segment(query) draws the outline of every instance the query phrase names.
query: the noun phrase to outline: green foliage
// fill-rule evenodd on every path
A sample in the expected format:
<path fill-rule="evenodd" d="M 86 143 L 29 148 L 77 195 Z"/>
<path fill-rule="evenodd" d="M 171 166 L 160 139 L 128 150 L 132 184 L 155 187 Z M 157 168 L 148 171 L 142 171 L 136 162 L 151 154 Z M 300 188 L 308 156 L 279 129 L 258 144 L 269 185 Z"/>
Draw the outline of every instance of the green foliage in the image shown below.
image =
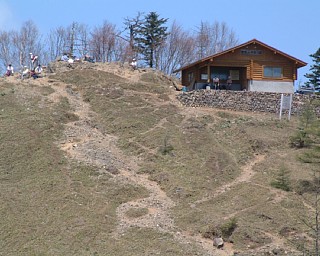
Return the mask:
<path fill-rule="evenodd" d="M 168 19 L 159 18 L 159 15 L 155 12 L 151 12 L 146 15 L 142 24 L 137 27 L 135 32 L 136 36 L 135 40 L 137 43 L 141 53 L 144 57 L 144 59 L 148 65 L 151 69 L 156 63 L 156 52 L 159 47 L 163 44 L 166 39 L 168 35 L 167 31 L 167 27 L 163 26 L 167 21 Z M 156 67 L 157 69 L 157 64 Z"/>
<path fill-rule="evenodd" d="M 307 133 L 303 128 L 299 128 L 297 132 L 292 136 L 290 138 L 290 145 L 295 148 L 302 148 L 306 146 L 307 145 L 309 145 L 311 141 Z"/>
<path fill-rule="evenodd" d="M 312 180 L 300 180 L 297 185 L 295 190 L 298 194 L 302 195 L 305 193 L 315 193 L 319 192 L 320 186 L 319 187 L 320 181 L 320 177 L 314 176 Z"/>
<path fill-rule="evenodd" d="M 281 167 L 277 176 L 275 180 L 271 182 L 271 186 L 275 188 L 280 189 L 285 191 L 289 191 L 291 190 L 290 186 L 289 175 L 289 171 L 284 168 L 286 167 Z"/>
<path fill-rule="evenodd" d="M 300 155 L 298 157 L 299 160 L 304 163 L 315 163 L 319 164 L 320 162 L 320 147 L 318 146 L 314 146 L 311 150 L 307 151 Z"/>
<path fill-rule="evenodd" d="M 310 73 L 309 73 L 304 76 L 309 79 L 308 80 L 306 83 L 307 86 L 313 85 L 314 87 L 319 86 L 320 86 L 320 48 L 313 54 L 309 55 L 313 60 L 314 64 L 310 66 Z"/>
<path fill-rule="evenodd" d="M 168 138 L 169 138 L 167 134 L 164 139 L 163 144 L 160 148 L 160 151 L 162 155 L 169 155 L 169 154 L 171 155 L 173 150 L 174 150 L 173 146 L 168 143 Z"/>
<path fill-rule="evenodd" d="M 306 104 L 303 108 L 302 113 L 300 117 L 300 127 L 304 128 L 305 130 L 310 131 L 314 125 L 315 122 L 317 118 L 315 112 L 315 110 L 319 102 L 310 100 L 310 101 L 306 103 Z"/>
<path fill-rule="evenodd" d="M 231 218 L 228 222 L 224 223 L 220 228 L 222 237 L 225 238 L 225 239 L 230 237 L 236 228 L 237 226 L 237 219 L 235 218 Z"/>
<path fill-rule="evenodd" d="M 308 149 L 304 150 L 304 152 L 297 157 L 302 162 L 306 164 L 307 170 L 314 170 L 314 177 L 313 181 L 304 180 L 300 181 L 297 187 L 297 192 L 301 195 L 305 193 L 312 193 L 315 198 L 312 206 L 315 210 L 313 219 L 314 223 L 311 224 L 304 220 L 304 222 L 310 230 L 314 232 L 314 241 L 315 247 L 311 250 L 309 255 L 319 255 L 320 229 L 320 224 L 318 219 L 319 213 L 319 206 L 318 202 L 319 192 L 320 187 L 318 173 L 319 169 L 320 157 L 320 121 L 316 114 L 316 110 L 320 108 L 320 101 L 317 99 L 311 99 L 309 103 L 305 107 L 300 118 L 300 133 L 303 143 L 304 144 L 300 144 L 304 146 L 308 145 Z M 320 69 L 314 65 L 312 68 L 314 72 L 308 75 L 309 80 L 308 84 L 318 85 L 319 81 Z M 318 50 L 317 55 L 317 63 L 320 64 L 320 50 Z M 295 138 L 299 138 L 297 134 Z M 299 130 L 298 133 L 299 136 Z"/>
<path fill-rule="evenodd" d="M 215 225 L 211 226 L 203 233 L 203 237 L 212 239 L 215 237 L 221 237 L 226 240 L 228 240 L 231 236 L 237 227 L 237 219 L 235 218 L 231 218 L 231 219 L 221 225 Z"/>
<path fill-rule="evenodd" d="M 307 147 L 314 143 L 314 135 L 319 136 L 319 120 L 316 115 L 315 111 L 319 104 L 319 102 L 315 100 L 313 101 L 309 101 L 304 107 L 299 118 L 299 125 L 298 129 L 294 135 L 290 137 L 290 145 L 293 147 L 298 148 L 302 148 Z"/>

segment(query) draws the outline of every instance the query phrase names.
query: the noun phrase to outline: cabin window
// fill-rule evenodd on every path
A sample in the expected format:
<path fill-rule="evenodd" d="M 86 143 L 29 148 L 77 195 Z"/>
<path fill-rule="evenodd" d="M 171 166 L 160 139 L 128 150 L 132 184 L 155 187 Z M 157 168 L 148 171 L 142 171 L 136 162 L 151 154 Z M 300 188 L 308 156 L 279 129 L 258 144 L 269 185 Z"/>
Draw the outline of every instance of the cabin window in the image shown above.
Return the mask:
<path fill-rule="evenodd" d="M 282 68 L 280 67 L 275 67 L 265 66 L 264 69 L 264 77 L 273 78 L 282 78 Z"/>
<path fill-rule="evenodd" d="M 208 74 L 201 74 L 201 80 L 207 80 L 208 78 Z"/>
<path fill-rule="evenodd" d="M 188 82 L 191 82 L 193 80 L 194 76 L 193 72 L 189 72 L 191 73 L 188 73 Z"/>
<path fill-rule="evenodd" d="M 211 74 L 211 79 L 215 78 L 213 77 L 217 77 L 221 80 L 227 80 L 229 75 L 230 75 L 229 72 L 229 70 L 225 69 L 215 69 Z"/>

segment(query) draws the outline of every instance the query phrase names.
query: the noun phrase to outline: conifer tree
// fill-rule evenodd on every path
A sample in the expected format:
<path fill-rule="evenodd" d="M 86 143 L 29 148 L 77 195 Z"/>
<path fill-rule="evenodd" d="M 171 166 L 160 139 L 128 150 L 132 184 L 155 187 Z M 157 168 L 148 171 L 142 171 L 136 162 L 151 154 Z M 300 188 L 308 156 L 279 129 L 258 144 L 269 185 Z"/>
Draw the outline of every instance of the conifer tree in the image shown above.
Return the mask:
<path fill-rule="evenodd" d="M 141 53 L 148 66 L 152 68 L 154 65 L 157 69 L 157 61 L 156 57 L 158 48 L 164 43 L 168 35 L 166 26 L 164 26 L 168 19 L 160 18 L 156 12 L 151 12 L 145 16 L 144 21 L 139 27 L 137 35 L 135 39 L 139 47 Z"/>
<path fill-rule="evenodd" d="M 306 84 L 309 88 L 311 86 L 315 87 L 319 87 L 320 85 L 320 48 L 313 54 L 309 55 L 313 60 L 314 64 L 310 66 L 310 73 L 305 74 L 305 77 L 309 79 L 308 80 L 306 83 Z"/>

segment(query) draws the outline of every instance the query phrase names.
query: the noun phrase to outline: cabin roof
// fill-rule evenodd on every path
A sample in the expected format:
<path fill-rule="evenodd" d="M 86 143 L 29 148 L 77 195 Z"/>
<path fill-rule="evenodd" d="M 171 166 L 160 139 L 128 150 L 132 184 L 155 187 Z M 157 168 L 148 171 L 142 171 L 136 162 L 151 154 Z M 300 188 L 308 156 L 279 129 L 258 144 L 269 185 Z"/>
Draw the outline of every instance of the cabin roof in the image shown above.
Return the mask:
<path fill-rule="evenodd" d="M 220 56 L 225 54 L 236 50 L 244 47 L 251 44 L 258 44 L 264 47 L 293 61 L 296 63 L 298 68 L 303 67 L 307 65 L 307 63 L 292 56 L 281 51 L 262 42 L 256 39 L 252 39 L 252 40 L 234 47 L 228 49 L 210 56 L 206 57 L 202 59 L 187 65 L 176 70 L 173 72 L 178 72 L 182 70 L 186 69 L 195 65 L 206 61 Z"/>

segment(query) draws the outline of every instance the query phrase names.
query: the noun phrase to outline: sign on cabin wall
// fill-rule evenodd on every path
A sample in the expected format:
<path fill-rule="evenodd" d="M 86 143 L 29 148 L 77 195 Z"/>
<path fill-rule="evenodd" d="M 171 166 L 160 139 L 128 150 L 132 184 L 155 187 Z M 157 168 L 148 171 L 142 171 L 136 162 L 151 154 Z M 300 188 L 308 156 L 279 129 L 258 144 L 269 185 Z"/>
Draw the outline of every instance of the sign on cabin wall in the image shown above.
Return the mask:
<path fill-rule="evenodd" d="M 244 55 L 262 55 L 263 51 L 262 53 L 262 50 L 252 49 L 241 49 L 241 54 Z"/>

